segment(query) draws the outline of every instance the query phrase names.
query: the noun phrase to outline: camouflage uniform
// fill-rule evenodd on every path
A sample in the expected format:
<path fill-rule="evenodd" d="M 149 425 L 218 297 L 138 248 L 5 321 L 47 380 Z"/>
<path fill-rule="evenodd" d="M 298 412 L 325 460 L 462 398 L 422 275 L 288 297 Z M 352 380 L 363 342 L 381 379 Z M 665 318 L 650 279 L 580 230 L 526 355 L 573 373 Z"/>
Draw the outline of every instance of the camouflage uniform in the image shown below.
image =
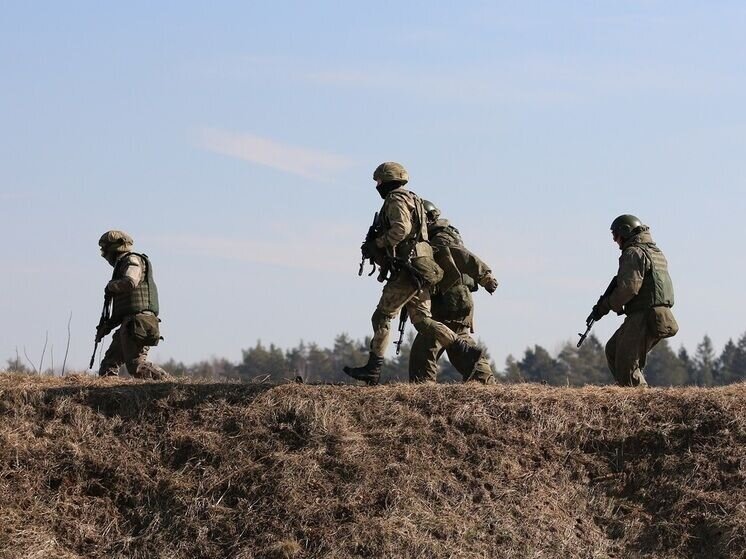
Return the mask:
<path fill-rule="evenodd" d="M 599 318 L 612 310 L 626 315 L 624 322 L 609 340 L 606 346 L 606 355 L 609 368 L 619 386 L 648 386 L 643 374 L 647 354 L 660 340 L 674 335 L 679 330 L 671 310 L 674 302 L 673 286 L 669 275 L 667 262 L 663 254 L 653 241 L 648 227 L 642 226 L 622 245 L 616 286 L 607 297 L 602 298 L 597 305 Z"/>
<path fill-rule="evenodd" d="M 417 286 L 410 274 L 403 270 L 394 273 L 393 278 L 385 283 L 380 300 L 372 317 L 372 322 L 374 333 L 370 348 L 373 353 L 379 356 L 383 356 L 389 340 L 391 320 L 396 317 L 402 306 L 406 305 L 410 320 L 418 332 L 424 332 L 436 339 L 444 346 L 450 346 L 457 338 L 447 327 L 431 318 L 430 285 Z M 427 231 L 421 200 L 412 192 L 400 187 L 388 194 L 380 213 L 384 226 L 383 233 L 375 240 L 378 247 L 404 258 L 411 253 L 413 261 L 420 259 L 434 263 L 432 249 L 427 242 Z"/>
<path fill-rule="evenodd" d="M 472 340 L 474 303 L 471 293 L 477 290 L 479 285 L 486 287 L 491 294 L 497 286 L 497 282 L 492 275 L 489 267 L 480 259 L 465 248 L 459 232 L 444 219 L 440 219 L 428 225 L 429 242 L 433 247 L 436 262 L 444 269 L 444 278 L 434 289 L 432 295 L 432 313 L 433 319 L 441 322 L 457 335 L 471 344 L 476 343 Z M 495 383 L 493 372 L 486 358 L 482 356 L 473 369 L 464 361 L 462 353 L 448 350 L 433 336 L 423 333 L 418 333 L 411 348 L 409 366 L 410 382 L 436 382 L 438 367 L 437 361 L 445 350 L 452 364 L 462 375 L 465 381 L 472 380 L 488 384 Z"/>
<path fill-rule="evenodd" d="M 378 183 L 377 189 L 384 199 L 379 215 L 380 229 L 374 241 L 375 258 L 379 265 L 393 267 L 371 319 L 373 330 L 368 363 L 361 367 L 344 367 L 344 373 L 370 384 L 378 384 L 384 354 L 389 342 L 391 321 L 405 305 L 411 321 L 416 330 L 437 340 L 440 345 L 462 352 L 465 369 L 471 373 L 482 353 L 480 349 L 461 338 L 446 326 L 432 319 L 430 308 L 430 286 L 439 282 L 443 272 L 434 261 L 432 247 L 428 244 L 427 223 L 422 201 L 417 195 L 402 186 L 408 182 L 408 175 L 405 169 L 397 163 L 388 162 L 380 165 L 372 176 Z M 385 281 L 380 275 L 378 280 Z"/>
<path fill-rule="evenodd" d="M 130 236 L 118 231 L 111 231 L 102 236 L 100 243 L 103 255 L 114 268 L 113 276 L 106 287 L 106 293 L 112 300 L 112 315 L 108 323 L 98 335 L 102 337 L 119 325 L 119 329 L 112 335 L 112 342 L 103 357 L 99 371 L 99 376 L 118 376 L 120 367 L 124 364 L 132 377 L 139 378 L 166 379 L 170 377 L 163 369 L 147 360 L 149 346 L 157 344 L 160 338 L 158 312 L 158 295 L 150 262 L 146 255 L 131 252 L 132 242 Z"/>

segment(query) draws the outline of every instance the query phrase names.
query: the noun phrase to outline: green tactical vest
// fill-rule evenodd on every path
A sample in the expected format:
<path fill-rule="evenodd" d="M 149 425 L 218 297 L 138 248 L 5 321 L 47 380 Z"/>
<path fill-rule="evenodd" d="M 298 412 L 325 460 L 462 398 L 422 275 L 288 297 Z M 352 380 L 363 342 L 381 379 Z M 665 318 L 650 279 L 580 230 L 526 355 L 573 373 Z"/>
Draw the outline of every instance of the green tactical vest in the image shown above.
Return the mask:
<path fill-rule="evenodd" d="M 430 239 L 430 243 L 434 246 L 452 246 L 463 247 L 464 244 L 459 231 L 454 227 L 443 220 L 440 220 L 428 228 L 428 232 Z"/>
<path fill-rule="evenodd" d="M 150 311 L 157 316 L 159 312 L 158 291 L 154 280 L 152 266 L 148 258 L 145 254 L 130 252 L 121 257 L 115 267 L 112 279 L 117 280 L 125 277 L 126 261 L 130 255 L 139 256 L 143 261 L 144 265 L 143 276 L 137 287 L 130 292 L 114 294 L 112 301 L 112 322 L 120 323 L 125 317 L 146 311 Z"/>
<path fill-rule="evenodd" d="M 625 305 L 624 310 L 627 314 L 637 311 L 644 310 L 659 306 L 672 307 L 674 303 L 674 291 L 672 281 L 669 275 L 667 261 L 661 250 L 653 243 L 634 243 L 631 247 L 638 247 L 643 250 L 651 263 L 651 267 L 645 274 L 641 288 L 637 295 Z"/>
<path fill-rule="evenodd" d="M 433 318 L 439 321 L 459 323 L 470 327 L 474 305 L 471 293 L 477 289 L 476 281 L 463 271 L 460 275 L 460 281 L 452 285 L 443 292 L 436 289 L 431 298 L 431 310 Z M 456 228 L 443 221 L 430 226 L 428 230 L 430 237 L 430 241 L 436 251 L 439 247 L 464 246 L 460 233 Z"/>

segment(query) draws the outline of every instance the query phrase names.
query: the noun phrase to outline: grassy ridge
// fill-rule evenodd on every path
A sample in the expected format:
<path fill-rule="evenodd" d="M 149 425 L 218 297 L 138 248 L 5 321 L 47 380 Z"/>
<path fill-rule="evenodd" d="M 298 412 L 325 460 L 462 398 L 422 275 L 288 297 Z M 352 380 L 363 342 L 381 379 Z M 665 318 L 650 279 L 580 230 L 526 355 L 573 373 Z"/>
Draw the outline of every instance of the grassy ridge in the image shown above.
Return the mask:
<path fill-rule="evenodd" d="M 454 558 L 509 557 L 746 557 L 746 384 L 714 389 L 625 390 L 616 388 L 559 389 L 534 385 L 464 386 L 386 386 L 371 388 L 335 386 L 154 383 L 72 377 L 54 380 L 0 374 L 0 558 L 121 558 L 445 557 Z"/>

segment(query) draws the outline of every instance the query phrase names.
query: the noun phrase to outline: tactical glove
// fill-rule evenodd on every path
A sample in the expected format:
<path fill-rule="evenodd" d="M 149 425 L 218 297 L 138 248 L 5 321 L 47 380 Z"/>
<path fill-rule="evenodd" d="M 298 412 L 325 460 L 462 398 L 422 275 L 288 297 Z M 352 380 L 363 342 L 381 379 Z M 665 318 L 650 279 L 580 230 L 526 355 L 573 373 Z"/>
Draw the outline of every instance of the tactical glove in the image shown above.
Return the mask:
<path fill-rule="evenodd" d="M 591 318 L 595 321 L 601 320 L 605 315 L 609 313 L 610 309 L 607 298 L 602 297 L 593 308 L 589 319 Z"/>
<path fill-rule="evenodd" d="M 493 275 L 489 274 L 482 280 L 481 284 L 485 289 L 488 293 L 493 294 L 498 286 L 498 282 Z"/>
<path fill-rule="evenodd" d="M 95 340 L 97 343 L 100 342 L 111 332 L 112 328 L 107 323 L 97 326 L 96 331 L 96 336 Z"/>

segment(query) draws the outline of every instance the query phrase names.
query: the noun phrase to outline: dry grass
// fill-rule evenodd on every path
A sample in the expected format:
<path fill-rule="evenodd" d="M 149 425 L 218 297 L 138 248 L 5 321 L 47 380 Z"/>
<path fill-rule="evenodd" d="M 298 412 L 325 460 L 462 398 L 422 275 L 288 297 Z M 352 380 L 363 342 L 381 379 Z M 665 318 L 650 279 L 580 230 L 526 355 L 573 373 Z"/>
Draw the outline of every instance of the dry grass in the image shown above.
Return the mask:
<path fill-rule="evenodd" d="M 75 377 L 57 380 L 0 374 L 0 558 L 219 558 L 398 557 L 407 558 L 700 557 L 746 558 L 746 384 L 716 389 L 656 389 L 638 391 L 609 388 L 560 389 L 531 385 L 485 386 L 385 386 L 373 388 L 334 386 L 153 383 Z"/>

